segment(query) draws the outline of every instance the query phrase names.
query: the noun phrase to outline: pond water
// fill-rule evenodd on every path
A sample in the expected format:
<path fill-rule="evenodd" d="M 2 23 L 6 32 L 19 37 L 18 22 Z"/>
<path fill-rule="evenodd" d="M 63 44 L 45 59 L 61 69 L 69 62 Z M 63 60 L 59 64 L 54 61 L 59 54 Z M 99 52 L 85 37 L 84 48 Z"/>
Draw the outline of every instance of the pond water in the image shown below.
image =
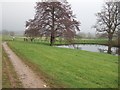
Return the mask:
<path fill-rule="evenodd" d="M 66 48 L 77 49 L 84 50 L 88 51 L 95 52 L 107 53 L 108 47 L 109 46 L 101 45 L 97 45 L 83 44 L 77 44 L 75 45 L 64 45 L 58 46 L 56 47 Z M 118 49 L 119 48 L 113 47 L 112 47 L 111 51 L 112 49 L 112 54 L 115 55 L 117 55 Z"/>

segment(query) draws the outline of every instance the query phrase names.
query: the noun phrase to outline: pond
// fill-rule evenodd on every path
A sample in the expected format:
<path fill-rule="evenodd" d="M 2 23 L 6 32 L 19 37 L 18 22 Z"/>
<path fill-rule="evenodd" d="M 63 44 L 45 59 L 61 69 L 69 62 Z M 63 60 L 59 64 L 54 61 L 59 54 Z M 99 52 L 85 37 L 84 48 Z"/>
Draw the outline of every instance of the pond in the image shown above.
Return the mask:
<path fill-rule="evenodd" d="M 95 52 L 107 53 L 108 47 L 108 46 L 103 45 L 99 45 L 85 44 L 76 44 L 74 45 L 64 45 L 58 46 L 56 47 L 66 48 L 77 49 L 84 50 L 88 51 Z M 117 52 L 118 52 L 118 48 L 116 47 L 112 47 L 111 51 L 112 49 L 112 52 L 113 55 L 118 55 Z"/>

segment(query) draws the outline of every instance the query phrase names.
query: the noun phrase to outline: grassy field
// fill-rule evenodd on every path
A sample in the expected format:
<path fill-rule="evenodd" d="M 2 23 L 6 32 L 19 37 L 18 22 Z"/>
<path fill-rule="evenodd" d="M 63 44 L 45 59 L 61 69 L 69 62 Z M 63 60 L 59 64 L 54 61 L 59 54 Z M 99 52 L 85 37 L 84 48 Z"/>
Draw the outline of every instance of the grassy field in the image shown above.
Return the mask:
<path fill-rule="evenodd" d="M 107 44 L 108 40 L 106 39 L 79 39 L 81 40 L 76 40 L 76 44 L 77 42 L 83 44 L 81 43 L 86 44 L 90 44 L 88 43 L 93 44 Z"/>
<path fill-rule="evenodd" d="M 90 52 L 86 51 L 69 49 L 65 48 L 50 47 L 48 44 L 42 43 L 35 43 L 19 41 L 11 41 L 10 40 L 9 45 L 14 51 L 19 56 L 34 69 L 35 67 L 36 72 L 41 74 L 45 77 L 47 82 L 54 87 L 68 87 L 73 88 L 71 87 L 78 88 L 117 88 L 118 86 L 118 57 L 116 56 L 109 55 L 107 54 Z"/>

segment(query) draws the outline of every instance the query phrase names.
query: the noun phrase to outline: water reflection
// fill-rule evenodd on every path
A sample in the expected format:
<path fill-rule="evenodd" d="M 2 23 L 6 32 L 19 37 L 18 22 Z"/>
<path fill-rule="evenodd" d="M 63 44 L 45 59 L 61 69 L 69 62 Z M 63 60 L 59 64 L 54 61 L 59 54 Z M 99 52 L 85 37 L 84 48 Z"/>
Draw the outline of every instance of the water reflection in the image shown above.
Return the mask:
<path fill-rule="evenodd" d="M 108 46 L 102 45 L 96 45 L 84 44 L 86 45 L 81 44 L 78 44 L 74 45 L 67 45 L 57 46 L 60 47 L 66 48 L 77 49 L 84 50 L 94 52 L 107 53 L 108 49 Z M 118 48 L 114 47 L 112 47 L 111 51 L 112 49 L 112 54 L 114 55 L 118 55 Z"/>

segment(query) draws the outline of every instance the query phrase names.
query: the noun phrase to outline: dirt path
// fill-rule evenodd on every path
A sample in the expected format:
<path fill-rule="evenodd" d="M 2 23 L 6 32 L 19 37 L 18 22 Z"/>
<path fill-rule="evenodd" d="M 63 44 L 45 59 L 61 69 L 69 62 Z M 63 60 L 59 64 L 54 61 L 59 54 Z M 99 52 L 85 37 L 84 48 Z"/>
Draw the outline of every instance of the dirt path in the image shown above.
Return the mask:
<path fill-rule="evenodd" d="M 10 59 L 10 60 L 12 63 L 15 69 L 16 73 L 17 73 L 19 78 L 22 83 L 24 88 L 48 88 L 48 87 L 45 82 L 41 79 L 39 78 L 41 77 L 39 77 L 26 65 L 24 63 L 13 51 L 9 48 L 6 42 L 5 42 L 2 44 L 5 51 Z"/>

